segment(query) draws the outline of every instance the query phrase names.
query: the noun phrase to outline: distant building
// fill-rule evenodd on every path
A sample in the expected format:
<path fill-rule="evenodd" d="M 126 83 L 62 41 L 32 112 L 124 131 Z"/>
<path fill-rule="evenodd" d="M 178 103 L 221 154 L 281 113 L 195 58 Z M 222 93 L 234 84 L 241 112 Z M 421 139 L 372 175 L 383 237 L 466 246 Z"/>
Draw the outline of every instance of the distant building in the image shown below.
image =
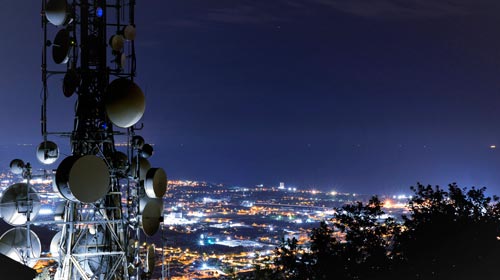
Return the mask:
<path fill-rule="evenodd" d="M 279 189 L 285 189 L 285 183 L 284 182 L 280 182 L 279 187 Z"/>

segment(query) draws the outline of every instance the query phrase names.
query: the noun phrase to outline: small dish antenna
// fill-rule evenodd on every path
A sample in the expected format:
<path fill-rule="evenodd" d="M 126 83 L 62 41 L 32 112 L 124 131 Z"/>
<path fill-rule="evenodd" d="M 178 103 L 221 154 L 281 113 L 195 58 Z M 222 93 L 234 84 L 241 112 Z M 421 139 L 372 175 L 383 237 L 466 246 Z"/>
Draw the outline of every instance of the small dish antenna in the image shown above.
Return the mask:
<path fill-rule="evenodd" d="M 122 51 L 124 47 L 125 42 L 125 38 L 122 36 L 124 35 L 116 34 L 112 36 L 111 37 L 109 43 L 113 51 L 118 52 Z"/>
<path fill-rule="evenodd" d="M 150 244 L 147 248 L 146 258 L 147 262 L 146 261 L 147 266 L 146 267 L 146 271 L 151 273 L 154 271 L 156 259 L 155 250 L 155 246 L 154 244 Z"/>
<path fill-rule="evenodd" d="M 53 59 L 56 64 L 64 64 L 68 62 L 73 43 L 68 30 L 64 29 L 61 29 L 56 35 L 54 42 L 52 45 L 52 51 Z"/>
<path fill-rule="evenodd" d="M 37 151 L 36 155 L 38 160 L 42 163 L 48 165 L 54 163 L 59 157 L 59 150 L 57 144 L 51 141 L 44 141 L 37 147 Z"/>
<path fill-rule="evenodd" d="M 74 69 L 69 69 L 71 70 L 68 70 L 64 77 L 63 84 L 63 92 L 64 96 L 69 97 L 75 93 L 81 82 L 80 78 L 78 74 Z"/>
<path fill-rule="evenodd" d="M 20 159 L 15 159 L 11 161 L 10 166 L 10 171 L 14 174 L 18 174 L 16 175 L 22 174 L 25 166 L 25 163 Z"/>
<path fill-rule="evenodd" d="M 139 201 L 140 207 L 140 216 L 141 226 L 144 233 L 148 236 L 152 236 L 158 231 L 160 223 L 162 219 L 163 206 L 163 202 L 161 199 L 143 198 Z"/>
<path fill-rule="evenodd" d="M 113 154 L 112 163 L 113 163 L 113 167 L 119 172 L 126 173 L 126 172 L 129 167 L 128 158 L 126 154 L 122 152 L 118 151 L 117 151 Z"/>
<path fill-rule="evenodd" d="M 145 143 L 145 141 L 143 137 L 138 135 L 134 135 L 131 140 L 131 144 L 134 149 L 142 149 L 142 148 Z"/>
<path fill-rule="evenodd" d="M 28 239 L 27 228 L 17 227 L 9 230 L 4 233 L 0 238 L 0 252 L 10 258 L 18 262 L 23 263 L 31 267 L 33 267 L 37 262 L 36 258 L 39 258 L 41 254 L 41 243 L 39 238 L 33 231 L 29 230 L 29 244 Z M 28 257 L 30 260 L 27 262 Z"/>
<path fill-rule="evenodd" d="M 46 5 L 45 10 L 45 14 L 48 21 L 54 25 L 58 26 L 67 24 L 69 20 L 68 19 L 67 8 L 67 4 L 66 0 L 49 0 Z"/>
<path fill-rule="evenodd" d="M 140 151 L 139 155 L 142 157 L 147 159 L 153 155 L 153 147 L 149 144 L 144 144 Z"/>
<path fill-rule="evenodd" d="M 17 183 L 10 186 L 4 191 L 0 201 L 0 212 L 5 222 L 13 226 L 18 226 L 26 224 L 28 215 L 27 215 L 29 211 L 30 222 L 35 219 L 41 207 L 39 196 L 34 191 L 34 190 L 25 183 Z"/>
<path fill-rule="evenodd" d="M 163 197 L 166 191 L 167 185 L 167 176 L 165 172 L 162 168 L 152 168 L 147 171 L 144 187 L 145 189 L 146 195 L 151 198 L 159 198 Z"/>
<path fill-rule="evenodd" d="M 127 25 L 123 30 L 124 37 L 125 39 L 130 41 L 135 40 L 136 36 L 136 28 L 132 25 Z"/>
<path fill-rule="evenodd" d="M 56 233 L 52 239 L 50 245 L 50 252 L 52 256 L 53 257 L 58 258 L 59 256 L 59 246 L 62 234 L 62 231 L 60 231 Z"/>

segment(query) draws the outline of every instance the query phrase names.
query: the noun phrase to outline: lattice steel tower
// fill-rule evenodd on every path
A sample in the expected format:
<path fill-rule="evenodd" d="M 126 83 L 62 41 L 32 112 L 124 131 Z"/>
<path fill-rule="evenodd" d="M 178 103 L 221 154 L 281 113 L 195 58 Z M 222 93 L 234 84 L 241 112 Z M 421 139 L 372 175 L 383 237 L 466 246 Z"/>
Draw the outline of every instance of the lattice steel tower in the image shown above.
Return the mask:
<path fill-rule="evenodd" d="M 50 258 L 54 258 L 59 264 L 54 279 L 134 279 L 149 278 L 154 267 L 154 244 L 144 248 L 139 245 L 144 235 L 151 236 L 157 232 L 162 221 L 163 209 L 162 199 L 167 187 L 166 173 L 160 168 L 151 168 L 148 158 L 153 154 L 153 147 L 135 133 L 143 127 L 136 127 L 145 110 L 145 98 L 143 92 L 134 82 L 136 71 L 135 41 L 136 29 L 134 18 L 135 0 L 42 0 L 42 10 L 41 14 L 43 34 L 42 67 L 43 97 L 41 124 L 43 140 L 37 149 L 37 159 L 44 164 L 53 164 L 58 160 L 59 152 L 57 144 L 47 139 L 54 136 L 69 137 L 71 154 L 60 161 L 56 169 L 34 174 L 29 164 L 17 159 L 11 162 L 11 172 L 22 174 L 27 183 L 15 184 L 6 189 L 5 193 L 14 193 L 0 201 L 2 217 L 10 224 L 17 227 L 0 236 L 0 244 L 21 237 L 26 241 L 20 250 L 12 245 L 0 247 L 0 251 L 31 266 L 40 256 L 36 234 L 30 229 L 30 225 L 36 224 L 36 215 L 40 207 L 39 192 L 30 185 L 30 179 L 37 177 L 52 177 L 54 193 L 58 194 L 63 202 L 56 213 L 53 223 L 59 225 L 61 229 L 52 240 Z M 76 99 L 73 132 L 49 132 L 47 126 L 49 80 L 53 77 L 63 77 L 60 91 L 67 97 Z M 116 147 L 115 138 L 123 138 L 124 147 Z M 55 38 L 49 38 L 51 33 L 55 34 Z"/>

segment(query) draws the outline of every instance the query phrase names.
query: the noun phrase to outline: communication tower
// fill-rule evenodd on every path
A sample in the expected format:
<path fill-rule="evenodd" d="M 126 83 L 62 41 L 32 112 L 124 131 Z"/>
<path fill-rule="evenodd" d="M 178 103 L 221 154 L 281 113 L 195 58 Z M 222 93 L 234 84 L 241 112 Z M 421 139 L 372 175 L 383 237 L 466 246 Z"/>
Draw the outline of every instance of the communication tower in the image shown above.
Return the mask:
<path fill-rule="evenodd" d="M 71 154 L 60 161 L 57 167 L 34 173 L 30 164 L 16 158 L 10 163 L 11 172 L 21 175 L 24 180 L 7 188 L 0 199 L 0 213 L 5 222 L 14 226 L 0 237 L 0 252 L 29 266 L 34 266 L 40 259 L 51 259 L 59 263 L 53 279 L 147 279 L 154 269 L 155 248 L 153 244 L 143 247 L 141 243 L 145 236 L 152 236 L 159 230 L 163 215 L 163 198 L 167 187 L 167 178 L 164 169 L 152 167 L 148 159 L 153 153 L 153 146 L 136 133 L 142 129 L 138 124 L 145 110 L 145 95 L 134 81 L 136 73 L 135 39 L 136 35 L 135 14 L 135 0 L 42 0 L 41 18 L 43 34 L 42 57 L 42 77 L 43 91 L 41 111 L 41 133 L 43 139 L 35 154 L 40 162 L 49 166 L 57 162 L 59 155 L 59 146 L 50 138 L 57 137 L 68 138 Z M 75 112 L 72 132 L 50 132 L 47 127 L 49 80 L 58 76 L 62 82 L 59 89 L 63 94 L 55 98 L 75 98 Z M 44 193 L 33 186 L 30 180 L 37 178 L 52 178 L 53 193 L 59 195 L 61 202 L 55 212 L 53 221 L 46 222 L 36 221 L 41 205 L 40 195 Z M 42 256 L 40 240 L 31 227 L 42 223 L 56 225 L 61 229 L 54 236 L 50 245 L 51 254 Z M 119 137 L 126 143 L 122 148 L 115 144 Z"/>

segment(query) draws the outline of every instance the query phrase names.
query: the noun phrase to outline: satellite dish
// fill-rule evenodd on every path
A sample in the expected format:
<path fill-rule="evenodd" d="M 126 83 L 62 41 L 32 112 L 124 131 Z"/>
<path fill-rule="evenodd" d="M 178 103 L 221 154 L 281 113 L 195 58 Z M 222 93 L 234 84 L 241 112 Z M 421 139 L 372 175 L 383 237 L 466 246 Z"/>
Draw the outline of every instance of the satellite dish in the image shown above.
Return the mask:
<path fill-rule="evenodd" d="M 29 217 L 31 221 L 35 219 L 41 207 L 40 199 L 33 189 L 25 183 L 18 183 L 10 186 L 4 191 L 0 201 L 0 212 L 5 222 L 13 226 L 26 225 L 28 209 L 30 213 Z"/>
<path fill-rule="evenodd" d="M 112 159 L 113 167 L 114 167 L 116 171 L 123 173 L 127 173 L 126 172 L 129 167 L 128 157 L 125 153 L 118 151 L 116 151 L 113 155 Z"/>
<path fill-rule="evenodd" d="M 68 70 L 64 77 L 63 84 L 63 93 L 66 97 L 70 97 L 72 94 L 76 92 L 76 90 L 80 85 L 80 78 L 76 70 L 72 69 Z"/>
<path fill-rule="evenodd" d="M 25 166 L 24 162 L 20 159 L 15 159 L 11 161 L 10 165 L 10 169 L 13 174 L 22 174 Z"/>
<path fill-rule="evenodd" d="M 123 30 L 124 38 L 127 40 L 135 40 L 136 34 L 136 28 L 132 25 L 127 25 Z"/>
<path fill-rule="evenodd" d="M 109 43 L 113 51 L 119 52 L 124 48 L 125 38 L 122 36 L 124 35 L 116 34 L 112 36 L 111 37 Z"/>
<path fill-rule="evenodd" d="M 141 89 L 132 81 L 124 78 L 118 78 L 109 84 L 105 98 L 105 105 L 107 114 L 110 120 L 118 127 L 127 128 L 137 123 L 145 112 L 145 98 Z"/>
<path fill-rule="evenodd" d="M 45 14 L 48 21 L 54 25 L 58 26 L 66 24 L 68 21 L 67 8 L 67 4 L 66 0 L 49 0 L 46 5 L 45 10 Z"/>
<path fill-rule="evenodd" d="M 123 70 L 125 68 L 127 60 L 127 57 L 125 53 L 117 52 L 115 54 L 115 59 L 111 61 L 117 64 L 120 70 Z"/>
<path fill-rule="evenodd" d="M 110 177 L 109 170 L 104 160 L 94 155 L 87 155 L 82 157 L 74 156 L 70 156 L 64 159 L 57 168 L 56 177 L 56 182 L 59 192 L 68 200 L 76 202 L 91 203 L 95 202 L 104 196 L 108 191 L 110 184 Z"/>
<path fill-rule="evenodd" d="M 154 271 L 156 258 L 155 251 L 155 246 L 154 244 L 150 244 L 147 249 L 146 260 L 147 258 L 146 267 L 146 271 L 151 273 Z"/>
<path fill-rule="evenodd" d="M 51 241 L 50 246 L 50 252 L 52 256 L 53 257 L 58 258 L 59 256 L 59 246 L 62 235 L 62 231 L 59 231 L 59 232 L 55 234 Z"/>
<path fill-rule="evenodd" d="M 144 233 L 148 236 L 152 236 L 158 231 L 160 223 L 162 219 L 163 207 L 163 201 L 160 199 L 154 199 L 145 197 L 139 201 L 140 215 L 141 226 Z"/>
<path fill-rule="evenodd" d="M 39 261 L 33 258 L 39 258 L 41 254 L 41 243 L 39 238 L 33 231 L 29 231 L 30 242 L 28 244 L 28 232 L 26 228 L 21 227 L 17 227 L 9 230 L 4 233 L 0 238 L 0 253 L 1 253 L 18 262 L 23 263 L 31 267 L 32 267 Z"/>
<path fill-rule="evenodd" d="M 165 172 L 162 168 L 152 168 L 147 171 L 146 176 L 144 187 L 145 187 L 145 191 L 148 197 L 153 198 L 161 198 L 165 194 L 167 185 L 167 176 Z"/>
<path fill-rule="evenodd" d="M 142 136 L 136 135 L 132 137 L 131 144 L 134 149 L 142 149 L 143 145 L 144 145 L 145 141 Z"/>
<path fill-rule="evenodd" d="M 137 157 L 133 157 L 130 169 L 130 174 L 134 177 L 138 177 L 141 181 L 145 179 L 148 171 L 151 167 L 151 165 L 148 160 L 143 158 L 139 157 L 139 160 L 137 160 Z M 139 174 L 137 174 L 137 164 L 139 164 Z"/>
<path fill-rule="evenodd" d="M 70 38 L 70 34 L 68 30 L 64 29 L 61 29 L 56 35 L 54 42 L 52 46 L 52 51 L 53 59 L 56 64 L 64 64 L 68 62 L 70 53 L 72 48 L 72 39 Z"/>
<path fill-rule="evenodd" d="M 144 144 L 140 151 L 139 155 L 142 157 L 147 159 L 153 155 L 153 147 L 149 144 Z"/>
<path fill-rule="evenodd" d="M 39 161 L 44 164 L 51 164 L 55 162 L 58 158 L 59 156 L 59 150 L 57 144 L 51 141 L 43 141 L 37 148 L 37 152 L 36 154 Z"/>

